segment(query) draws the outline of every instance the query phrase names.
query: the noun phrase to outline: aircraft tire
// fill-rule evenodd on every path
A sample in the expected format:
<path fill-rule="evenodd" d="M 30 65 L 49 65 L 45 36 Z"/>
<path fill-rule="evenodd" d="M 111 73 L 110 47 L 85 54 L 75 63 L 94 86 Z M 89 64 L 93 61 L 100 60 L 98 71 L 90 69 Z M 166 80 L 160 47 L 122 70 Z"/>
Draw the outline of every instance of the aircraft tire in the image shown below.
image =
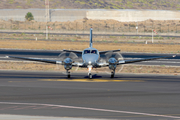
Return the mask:
<path fill-rule="evenodd" d="M 92 79 L 92 75 L 90 73 L 89 75 L 89 79 Z"/>
<path fill-rule="evenodd" d="M 70 78 L 70 74 L 69 73 L 68 78 Z"/>
<path fill-rule="evenodd" d="M 114 72 L 111 72 L 111 78 L 114 78 Z"/>
<path fill-rule="evenodd" d="M 70 76 L 70 72 L 68 72 L 67 77 L 70 78 L 71 74 Z"/>

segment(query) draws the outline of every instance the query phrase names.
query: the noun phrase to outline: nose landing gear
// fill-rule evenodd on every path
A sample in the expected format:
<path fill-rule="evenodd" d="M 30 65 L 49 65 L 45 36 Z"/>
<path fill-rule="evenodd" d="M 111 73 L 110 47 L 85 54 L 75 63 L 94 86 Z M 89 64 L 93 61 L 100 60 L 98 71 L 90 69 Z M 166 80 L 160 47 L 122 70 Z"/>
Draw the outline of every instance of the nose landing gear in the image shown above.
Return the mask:
<path fill-rule="evenodd" d="M 88 71 L 89 80 L 90 79 L 92 79 L 92 73 L 91 75 L 92 66 L 88 66 L 89 73 Z"/>
<path fill-rule="evenodd" d="M 90 73 L 88 73 L 89 79 L 92 79 L 92 74 Z"/>

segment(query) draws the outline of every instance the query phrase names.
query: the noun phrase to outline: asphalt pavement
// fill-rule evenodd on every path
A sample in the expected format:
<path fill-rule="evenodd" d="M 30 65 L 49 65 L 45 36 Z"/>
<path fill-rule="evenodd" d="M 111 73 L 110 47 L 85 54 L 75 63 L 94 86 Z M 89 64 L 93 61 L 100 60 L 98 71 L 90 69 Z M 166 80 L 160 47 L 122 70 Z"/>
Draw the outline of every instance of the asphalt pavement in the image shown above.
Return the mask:
<path fill-rule="evenodd" d="M 73 73 L 71 79 L 67 79 L 65 75 L 61 73 L 57 72 L 41 72 L 33 71 L 35 72 L 15 71 L 4 71 L 0 70 L 0 113 L 3 114 L 24 115 L 39 116 L 43 116 L 48 118 L 50 116 L 56 117 L 75 118 L 118 119 L 119 120 L 123 119 L 142 120 L 169 120 L 180 119 L 180 76 L 157 75 L 135 74 L 116 74 L 115 78 L 111 79 L 109 74 L 93 74 L 93 79 L 88 79 L 87 73 Z"/>

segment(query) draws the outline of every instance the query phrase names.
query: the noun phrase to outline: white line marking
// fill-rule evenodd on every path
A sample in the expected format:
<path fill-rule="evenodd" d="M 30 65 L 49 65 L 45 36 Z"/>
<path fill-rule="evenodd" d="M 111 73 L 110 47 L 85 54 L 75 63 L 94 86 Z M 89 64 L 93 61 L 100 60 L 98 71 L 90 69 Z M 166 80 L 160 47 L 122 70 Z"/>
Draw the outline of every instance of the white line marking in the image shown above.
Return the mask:
<path fill-rule="evenodd" d="M 58 106 L 59 107 L 53 107 L 50 109 L 53 109 L 62 108 Z"/>
<path fill-rule="evenodd" d="M 49 106 L 43 106 L 41 107 L 36 107 L 31 109 L 40 109 L 48 107 Z"/>
<path fill-rule="evenodd" d="M 35 106 L 28 106 L 26 107 L 16 108 L 13 110 L 18 110 L 25 109 L 33 107 L 37 107 Z"/>
<path fill-rule="evenodd" d="M 0 109 L 1 110 L 9 109 L 12 108 L 11 109 L 14 108 L 18 107 L 19 106 L 14 106 L 12 107 L 8 107 Z"/>
<path fill-rule="evenodd" d="M 157 114 L 145 113 L 138 112 L 124 111 L 113 110 L 105 109 L 94 108 L 82 107 L 72 106 L 60 105 L 50 104 L 46 104 L 30 103 L 23 103 L 7 102 L 0 102 L 0 104 L 4 104 L 19 105 L 29 105 L 42 106 L 55 107 L 70 108 L 75 109 L 88 110 L 97 111 L 106 112 L 121 113 L 129 114 L 142 115 L 149 116 L 160 117 L 171 118 L 175 118 L 180 119 L 180 116 L 175 116 L 161 115 Z"/>

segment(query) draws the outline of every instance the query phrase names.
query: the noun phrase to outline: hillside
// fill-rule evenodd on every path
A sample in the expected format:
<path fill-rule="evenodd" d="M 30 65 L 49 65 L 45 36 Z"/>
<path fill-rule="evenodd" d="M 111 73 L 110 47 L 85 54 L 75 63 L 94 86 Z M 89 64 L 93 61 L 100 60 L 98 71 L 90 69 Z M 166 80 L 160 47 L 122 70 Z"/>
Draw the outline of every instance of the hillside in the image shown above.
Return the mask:
<path fill-rule="evenodd" d="M 50 9 L 144 9 L 163 10 L 180 10 L 180 0 L 50 0 Z M 37 8 L 41 8 L 41 9 L 45 8 L 44 1 L 46 0 L 1 0 L 0 3 L 0 9 L 20 9 Z"/>

